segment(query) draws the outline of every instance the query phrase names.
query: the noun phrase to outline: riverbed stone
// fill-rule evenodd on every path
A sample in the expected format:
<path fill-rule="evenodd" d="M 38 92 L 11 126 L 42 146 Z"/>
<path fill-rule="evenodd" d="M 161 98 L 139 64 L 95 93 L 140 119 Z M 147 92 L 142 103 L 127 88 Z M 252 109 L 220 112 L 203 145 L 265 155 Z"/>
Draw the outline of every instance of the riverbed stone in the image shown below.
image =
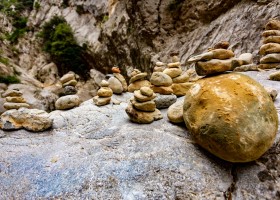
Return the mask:
<path fill-rule="evenodd" d="M 21 96 L 24 94 L 20 91 L 16 90 L 8 90 L 2 94 L 2 98 L 3 96 L 4 98 L 9 96 L 10 97 L 14 97 Z"/>
<path fill-rule="evenodd" d="M 269 75 L 269 79 L 272 80 L 276 81 L 280 81 L 280 71 L 275 71 L 277 72 L 274 72 Z"/>
<path fill-rule="evenodd" d="M 134 82 L 130 84 L 129 84 L 128 88 L 128 92 L 135 92 L 133 91 L 138 90 L 142 87 L 150 87 L 151 85 L 151 83 L 147 80 L 139 80 Z"/>
<path fill-rule="evenodd" d="M 187 72 L 183 72 L 181 75 L 172 79 L 173 83 L 181 83 L 188 82 L 190 77 L 189 78 L 189 74 Z"/>
<path fill-rule="evenodd" d="M 3 104 L 3 106 L 6 110 L 17 109 L 21 108 L 22 107 L 26 108 L 30 108 L 30 105 L 26 103 L 17 103 L 7 102 Z"/>
<path fill-rule="evenodd" d="M 268 43 L 266 44 L 265 44 L 260 47 L 260 52 L 259 50 L 260 55 L 265 55 L 273 53 L 280 53 L 280 44 L 274 43 Z"/>
<path fill-rule="evenodd" d="M 8 102 L 15 103 L 26 103 L 26 100 L 22 97 L 21 96 L 11 97 L 7 96 L 9 97 L 6 97 L 6 101 Z"/>
<path fill-rule="evenodd" d="M 109 81 L 109 86 L 112 90 L 114 94 L 120 94 L 124 91 L 123 87 L 121 83 L 117 78 L 113 77 L 111 77 L 110 79 L 109 77 L 108 83 Z"/>
<path fill-rule="evenodd" d="M 269 21 L 265 26 L 265 30 L 280 30 L 280 21 L 276 19 L 273 19 Z"/>
<path fill-rule="evenodd" d="M 173 93 L 172 87 L 170 86 L 167 87 L 163 86 L 156 86 L 152 85 L 151 87 L 154 92 L 157 93 L 161 94 L 168 95 Z"/>
<path fill-rule="evenodd" d="M 172 85 L 172 80 L 170 76 L 162 72 L 154 72 L 152 75 L 150 80 L 152 85 L 159 86 L 168 86 Z"/>
<path fill-rule="evenodd" d="M 113 94 L 113 92 L 111 88 L 107 87 L 102 87 L 97 91 L 97 95 L 100 97 L 111 97 Z"/>
<path fill-rule="evenodd" d="M 182 72 L 182 69 L 180 68 L 168 68 L 166 69 L 162 72 L 168 75 L 172 78 L 174 78 L 180 76 Z"/>
<path fill-rule="evenodd" d="M 142 94 L 141 94 L 140 90 L 136 90 L 135 92 L 134 90 L 134 96 L 136 100 L 140 102 L 144 102 L 149 101 L 155 98 L 156 96 L 155 92 L 154 94 L 153 92 L 152 96 L 146 96 Z"/>
<path fill-rule="evenodd" d="M 153 92 L 154 93 L 152 89 L 149 87 L 141 87 L 140 90 L 141 94 L 149 97 L 153 96 Z"/>
<path fill-rule="evenodd" d="M 119 73 L 115 73 L 113 74 L 115 78 L 116 78 L 121 82 L 123 89 L 124 92 L 126 92 L 128 88 L 127 82 L 126 81 L 123 75 Z"/>
<path fill-rule="evenodd" d="M 186 82 L 184 83 L 173 83 L 171 87 L 173 91 L 173 95 L 174 94 L 177 96 L 184 96 L 186 93 L 194 83 L 190 82 Z"/>
<path fill-rule="evenodd" d="M 72 86 L 75 87 L 76 86 L 78 82 L 75 80 L 70 80 L 70 81 L 63 83 L 62 87 L 63 86 L 64 87 L 68 86 Z"/>
<path fill-rule="evenodd" d="M 185 124 L 198 144 L 213 154 L 222 159 L 232 162 L 249 162 L 257 159 L 267 151 L 273 144 L 278 128 L 278 118 L 276 109 L 271 98 L 262 86 L 254 80 L 245 75 L 237 73 L 231 73 L 202 79 L 196 82 L 190 90 L 186 93 L 183 110 Z"/>
<path fill-rule="evenodd" d="M 260 59 L 260 63 L 262 64 L 269 63 L 280 63 L 280 53 L 271 53 L 273 54 L 268 54 Z"/>
<path fill-rule="evenodd" d="M 169 121 L 173 122 L 174 123 L 180 123 L 184 122 L 183 114 L 183 110 L 184 98 L 182 98 L 176 102 L 169 107 L 168 110 L 167 114 Z"/>
<path fill-rule="evenodd" d="M 95 105 L 99 106 L 103 106 L 109 104 L 111 100 L 111 97 L 103 97 L 95 96 L 94 98 L 93 96 L 93 101 L 95 104 Z"/>
<path fill-rule="evenodd" d="M 156 108 L 156 105 L 154 101 L 139 102 L 137 101 L 133 98 L 131 101 L 131 102 L 135 109 L 139 110 L 140 111 L 150 112 L 154 112 Z"/>
<path fill-rule="evenodd" d="M 262 35 L 263 37 L 276 36 L 280 36 L 280 30 L 267 30 L 263 32 Z"/>
<path fill-rule="evenodd" d="M 201 61 L 197 62 L 195 66 L 195 69 L 198 75 L 202 76 L 215 74 L 225 72 L 231 70 L 232 70 L 232 59 L 221 60 L 217 59 L 211 59 L 213 60 L 203 62 Z"/>
<path fill-rule="evenodd" d="M 167 95 L 161 94 L 157 94 L 157 96 L 154 100 L 156 104 L 156 108 L 158 109 L 162 109 L 170 107 L 171 105 L 177 101 L 177 96 L 173 94 Z"/>
<path fill-rule="evenodd" d="M 61 97 L 55 102 L 55 108 L 58 110 L 64 110 L 73 108 L 80 105 L 80 99 L 78 95 L 69 95 Z"/>
<path fill-rule="evenodd" d="M 60 78 L 60 82 L 63 84 L 72 80 L 75 80 L 75 74 L 71 73 L 69 73 L 64 75 Z"/>
<path fill-rule="evenodd" d="M 141 80 L 147 77 L 147 73 L 145 72 L 143 73 L 139 73 L 132 77 L 131 78 L 129 81 L 129 85 L 130 84 L 138 80 Z"/>
<path fill-rule="evenodd" d="M 276 43 L 280 44 L 280 36 L 267 36 L 269 37 L 265 37 L 263 40 L 264 45 L 265 44 L 268 43 Z"/>

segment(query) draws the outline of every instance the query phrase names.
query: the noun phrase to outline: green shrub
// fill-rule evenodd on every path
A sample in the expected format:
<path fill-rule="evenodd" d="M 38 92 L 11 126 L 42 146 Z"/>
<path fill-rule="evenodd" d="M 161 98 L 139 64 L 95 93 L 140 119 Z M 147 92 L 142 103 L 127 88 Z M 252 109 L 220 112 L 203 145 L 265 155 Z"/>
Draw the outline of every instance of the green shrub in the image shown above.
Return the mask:
<path fill-rule="evenodd" d="M 38 11 L 40 8 L 41 7 L 39 2 L 37 0 L 34 5 L 35 10 Z"/>
<path fill-rule="evenodd" d="M 19 83 L 20 83 L 20 80 L 15 76 L 0 76 L 0 83 L 12 84 Z"/>
<path fill-rule="evenodd" d="M 69 71 L 73 71 L 78 74 L 83 78 L 87 78 L 88 74 L 86 73 L 88 69 L 88 64 L 84 58 L 86 54 L 86 52 L 83 48 L 78 45 L 74 37 L 73 32 L 71 28 L 62 17 L 54 16 L 51 20 L 43 25 L 43 29 L 39 35 L 43 40 L 43 50 L 49 53 L 52 59 L 59 67 L 59 72 L 61 75 Z"/>
<path fill-rule="evenodd" d="M 10 59 L 6 58 L 0 56 L 0 62 L 7 66 L 8 64 L 9 66 L 9 60 Z"/>
<path fill-rule="evenodd" d="M 25 17 L 20 17 L 16 16 L 14 19 L 13 23 L 12 23 L 14 28 L 16 29 L 11 33 L 12 34 L 7 35 L 7 39 L 12 43 L 17 43 L 19 38 L 23 36 L 27 31 L 28 30 L 26 24 L 27 24 L 27 20 L 29 20 Z"/>

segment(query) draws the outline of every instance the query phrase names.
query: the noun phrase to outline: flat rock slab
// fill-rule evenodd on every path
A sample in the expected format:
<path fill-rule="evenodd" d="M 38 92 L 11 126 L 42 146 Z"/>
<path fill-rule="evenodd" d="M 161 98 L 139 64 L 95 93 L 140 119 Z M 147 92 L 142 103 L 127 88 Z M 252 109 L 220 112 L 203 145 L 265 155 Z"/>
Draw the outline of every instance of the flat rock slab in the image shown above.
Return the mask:
<path fill-rule="evenodd" d="M 200 148 L 193 141 L 185 127 L 179 126 L 169 123 L 166 115 L 167 110 L 160 110 L 165 118 L 147 125 L 132 124 L 124 111 L 132 94 L 127 93 L 122 95 L 113 95 L 111 99 L 116 99 L 121 102 L 119 106 L 111 104 L 101 107 L 95 106 L 91 100 L 83 103 L 79 107 L 66 111 L 55 111 L 50 114 L 54 120 L 54 129 L 37 134 L 33 134 L 24 130 L 12 132 L 0 132 L 4 137 L 0 138 L 0 190 L 0 197 L 4 199 L 89 199 L 207 199 L 224 199 L 230 195 L 235 199 L 243 199 L 251 197 L 255 199 L 269 198 L 276 199 L 280 181 L 279 174 L 280 170 L 275 172 L 274 166 L 278 170 L 280 155 L 276 153 L 279 143 L 279 134 L 274 146 L 269 152 L 256 162 L 241 165 L 228 163 L 213 156 Z M 258 80 L 265 86 L 274 88 L 280 93 L 280 85 L 267 79 L 270 73 L 276 70 L 245 73 Z M 277 98 L 275 102 L 278 112 L 280 109 L 280 102 Z M 271 175 L 269 179 L 264 178 L 266 173 Z"/>

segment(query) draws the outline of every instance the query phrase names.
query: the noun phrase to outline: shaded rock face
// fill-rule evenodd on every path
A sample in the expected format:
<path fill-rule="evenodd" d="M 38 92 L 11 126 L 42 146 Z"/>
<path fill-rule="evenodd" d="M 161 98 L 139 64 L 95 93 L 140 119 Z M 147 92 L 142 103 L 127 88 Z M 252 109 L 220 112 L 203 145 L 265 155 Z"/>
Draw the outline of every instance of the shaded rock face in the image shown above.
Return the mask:
<path fill-rule="evenodd" d="M 184 120 L 188 128 L 199 145 L 206 149 L 215 155 L 230 162 L 249 162 L 257 159 L 271 147 L 275 139 L 278 128 L 278 119 L 277 112 L 271 98 L 264 88 L 255 81 L 247 76 L 236 73 L 232 73 L 203 79 L 197 82 L 186 94 L 184 105 Z"/>

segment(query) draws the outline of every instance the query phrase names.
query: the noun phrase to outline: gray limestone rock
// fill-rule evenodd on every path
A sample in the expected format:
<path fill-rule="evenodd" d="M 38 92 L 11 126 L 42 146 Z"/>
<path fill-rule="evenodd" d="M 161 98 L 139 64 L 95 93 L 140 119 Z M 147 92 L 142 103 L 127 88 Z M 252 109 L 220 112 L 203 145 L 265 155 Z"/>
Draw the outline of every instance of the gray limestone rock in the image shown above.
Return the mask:
<path fill-rule="evenodd" d="M 167 108 L 172 105 L 172 104 L 176 102 L 177 98 L 177 96 L 172 94 L 171 95 L 167 95 L 157 94 L 157 96 L 154 100 L 156 104 L 156 106 L 158 109 L 162 109 Z"/>

